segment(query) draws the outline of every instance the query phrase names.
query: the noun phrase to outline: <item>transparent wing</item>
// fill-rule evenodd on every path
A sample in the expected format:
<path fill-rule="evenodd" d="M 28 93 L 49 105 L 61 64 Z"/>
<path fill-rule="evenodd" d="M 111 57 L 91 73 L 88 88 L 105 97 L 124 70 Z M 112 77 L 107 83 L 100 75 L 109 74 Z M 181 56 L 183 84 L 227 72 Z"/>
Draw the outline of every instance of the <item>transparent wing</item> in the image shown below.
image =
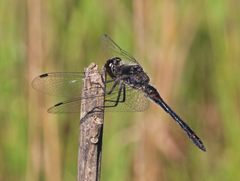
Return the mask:
<path fill-rule="evenodd" d="M 149 107 L 149 101 L 147 97 L 145 96 L 143 92 L 137 89 L 134 89 L 126 85 L 125 84 L 126 89 L 125 96 L 125 100 L 126 101 L 122 102 L 123 98 L 123 92 L 121 92 L 118 105 L 115 107 L 106 108 L 105 110 L 107 111 L 114 112 L 141 112 L 145 110 Z M 116 103 L 115 102 L 117 99 L 119 87 L 116 87 L 116 89 L 112 94 L 108 95 L 105 96 L 105 106 L 112 106 Z M 106 84 L 106 88 L 108 91 L 111 87 L 111 85 L 109 83 L 107 86 Z"/>
<path fill-rule="evenodd" d="M 52 73 L 46 73 L 36 77 L 32 82 L 32 87 L 37 90 L 45 94 L 63 97 L 69 97 L 67 98 L 74 97 L 79 97 L 81 93 L 82 87 L 82 80 L 84 77 L 84 72 L 54 72 Z"/>
<path fill-rule="evenodd" d="M 143 111 L 147 109 L 149 105 L 149 101 L 141 91 L 134 89 L 130 87 L 126 87 L 126 92 L 125 101 L 123 102 L 119 102 L 117 106 L 115 107 L 108 107 L 114 105 L 117 99 L 119 91 L 119 87 L 117 86 L 115 90 L 110 94 L 106 94 L 105 97 L 105 105 L 106 107 L 105 111 L 108 112 L 139 112 Z M 81 101 L 84 99 L 80 97 L 61 102 L 49 108 L 48 111 L 50 113 L 79 113 L 80 111 Z M 106 92 L 111 89 L 111 83 L 108 83 L 106 88 Z M 88 101 L 92 101 L 90 96 L 84 100 L 87 104 Z M 121 101 L 123 98 L 123 94 L 121 94 L 120 99 Z"/>
<path fill-rule="evenodd" d="M 57 104 L 51 107 L 47 110 L 50 113 L 76 113 L 80 112 L 81 98 L 75 98 L 77 99 L 73 99 L 62 102 L 60 102 Z"/>
<path fill-rule="evenodd" d="M 118 57 L 122 59 L 123 63 L 130 64 L 139 64 L 136 59 L 127 52 L 119 47 L 107 34 L 104 34 L 102 38 L 102 41 L 103 47 L 107 56 L 106 58 L 109 59 L 114 57 Z"/>
<path fill-rule="evenodd" d="M 81 99 L 87 99 L 84 101 L 91 101 L 91 97 L 85 98 L 81 97 L 82 85 L 82 80 L 84 76 L 84 72 L 54 72 L 52 73 L 46 73 L 39 76 L 34 79 L 32 83 L 33 88 L 45 94 L 58 96 L 67 98 L 67 100 L 59 103 L 49 108 L 47 112 L 54 113 L 72 113 L 80 111 Z M 144 111 L 148 107 L 149 103 L 147 99 L 141 91 L 133 89 L 130 87 L 126 86 L 126 95 L 125 102 L 119 102 L 118 106 L 106 109 L 106 111 L 127 111 L 125 112 L 134 111 Z M 114 105 L 117 100 L 119 87 L 117 85 L 115 89 L 110 95 L 106 94 L 105 99 L 105 103 L 106 107 Z M 113 81 L 106 84 L 106 92 L 109 92 L 113 85 Z M 103 89 L 96 85 L 92 89 Z M 123 93 L 121 93 L 120 99 L 121 101 L 123 97 Z"/>

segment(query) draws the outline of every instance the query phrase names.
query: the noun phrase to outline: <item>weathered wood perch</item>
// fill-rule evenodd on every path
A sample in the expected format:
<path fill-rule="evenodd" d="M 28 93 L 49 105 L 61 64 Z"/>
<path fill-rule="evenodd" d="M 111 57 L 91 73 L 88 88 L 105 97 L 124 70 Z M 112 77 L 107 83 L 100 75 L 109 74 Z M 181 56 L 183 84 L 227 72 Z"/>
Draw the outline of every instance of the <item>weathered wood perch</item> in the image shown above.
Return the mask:
<path fill-rule="evenodd" d="M 105 72 L 99 73 L 97 64 L 91 64 L 85 71 L 85 77 L 83 81 L 84 86 L 83 84 L 82 97 L 92 97 L 87 99 L 83 99 L 81 104 L 80 127 L 79 149 L 78 152 L 78 181 L 99 181 L 100 179 L 101 162 L 102 148 L 103 124 L 104 116 L 104 109 L 95 109 L 98 108 L 103 108 L 104 104 L 104 96 L 102 96 L 104 92 L 105 87 L 104 83 L 105 79 Z M 97 86 L 100 88 L 96 89 L 96 87 Z"/>

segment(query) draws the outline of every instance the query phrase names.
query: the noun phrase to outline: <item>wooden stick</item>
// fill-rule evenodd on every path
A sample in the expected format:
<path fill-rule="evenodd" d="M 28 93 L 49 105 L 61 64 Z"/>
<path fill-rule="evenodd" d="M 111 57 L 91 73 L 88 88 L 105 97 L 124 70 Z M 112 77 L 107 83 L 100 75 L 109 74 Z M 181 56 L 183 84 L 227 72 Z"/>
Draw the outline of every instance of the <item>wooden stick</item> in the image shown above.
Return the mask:
<path fill-rule="evenodd" d="M 102 143 L 104 115 L 104 109 L 102 109 L 104 105 L 104 96 L 103 96 L 105 89 L 105 83 L 104 85 L 105 77 L 105 73 L 100 74 L 98 71 L 98 68 L 96 64 L 92 64 L 85 70 L 84 87 L 83 85 L 82 96 L 85 97 L 92 97 L 87 99 L 83 99 L 81 104 L 80 127 L 80 132 L 78 158 L 78 181 L 99 181 L 100 179 L 101 158 L 102 152 Z M 96 90 L 96 86 L 99 87 Z"/>

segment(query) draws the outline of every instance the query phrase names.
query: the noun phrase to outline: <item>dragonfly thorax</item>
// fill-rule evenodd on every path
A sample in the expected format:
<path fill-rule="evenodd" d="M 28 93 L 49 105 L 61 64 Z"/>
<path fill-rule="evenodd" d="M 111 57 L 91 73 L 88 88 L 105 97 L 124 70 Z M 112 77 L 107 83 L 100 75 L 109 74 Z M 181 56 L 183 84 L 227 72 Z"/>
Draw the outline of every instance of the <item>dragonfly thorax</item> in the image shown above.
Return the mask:
<path fill-rule="evenodd" d="M 119 71 L 119 68 L 121 63 L 121 59 L 119 57 L 115 57 L 113 58 L 112 58 L 108 60 L 106 61 L 108 62 L 106 62 L 104 67 L 106 68 L 106 72 L 110 75 L 110 77 L 114 79 L 115 78 L 116 78 Z"/>

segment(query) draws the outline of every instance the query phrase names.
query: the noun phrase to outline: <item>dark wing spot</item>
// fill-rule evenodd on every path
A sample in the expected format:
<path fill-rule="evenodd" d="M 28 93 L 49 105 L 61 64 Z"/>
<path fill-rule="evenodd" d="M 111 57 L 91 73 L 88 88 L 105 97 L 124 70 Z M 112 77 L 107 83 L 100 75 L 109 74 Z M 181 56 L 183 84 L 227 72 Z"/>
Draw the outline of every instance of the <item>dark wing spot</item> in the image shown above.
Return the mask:
<path fill-rule="evenodd" d="M 46 73 L 41 75 L 38 77 L 43 78 L 48 76 L 48 73 Z"/>
<path fill-rule="evenodd" d="M 53 106 L 56 107 L 63 104 L 63 102 L 61 102 L 59 103 Z"/>

